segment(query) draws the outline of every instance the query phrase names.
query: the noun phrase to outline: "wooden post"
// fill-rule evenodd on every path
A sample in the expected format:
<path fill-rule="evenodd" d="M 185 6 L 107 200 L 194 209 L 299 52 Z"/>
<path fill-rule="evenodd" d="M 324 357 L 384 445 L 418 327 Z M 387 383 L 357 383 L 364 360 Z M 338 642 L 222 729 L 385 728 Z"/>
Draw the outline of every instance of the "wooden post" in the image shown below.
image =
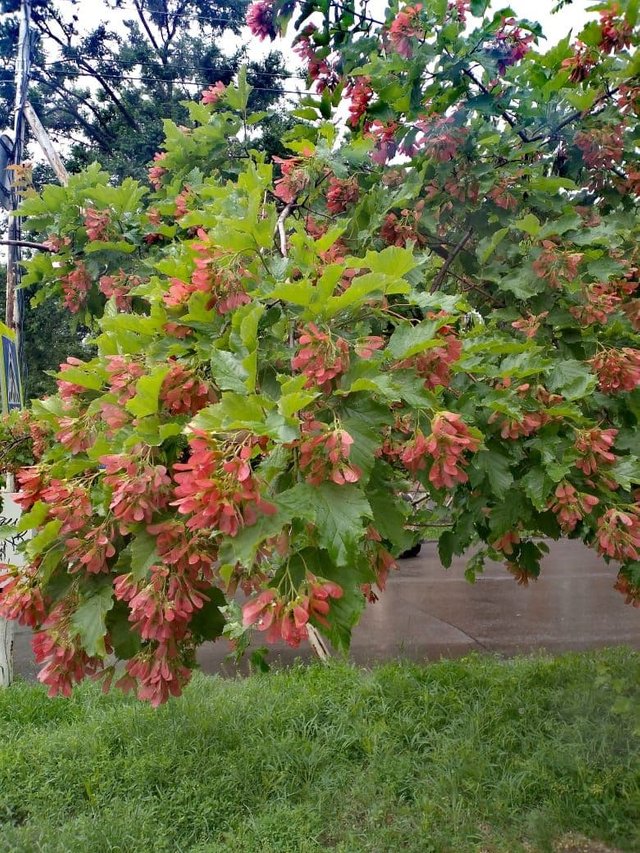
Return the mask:
<path fill-rule="evenodd" d="M 0 688 L 10 686 L 13 679 L 13 651 L 14 621 L 0 619 Z M 0 562 L 14 562 L 21 559 L 21 555 L 16 553 L 15 548 L 19 541 L 24 540 L 24 533 L 0 542 Z M 12 500 L 9 492 L 1 494 L 2 510 L 0 517 L 0 523 L 14 524 L 19 516 L 19 509 Z M 13 484 L 9 487 L 13 490 Z"/>
<path fill-rule="evenodd" d="M 14 110 L 14 131 L 12 165 L 18 165 L 22 162 L 25 138 L 25 128 L 24 109 L 27 99 L 30 65 L 30 38 L 31 0 L 21 0 L 19 34 L 16 62 L 15 77 L 16 92 Z M 6 324 L 16 335 L 16 345 L 20 364 L 22 348 L 20 306 L 18 295 L 21 253 L 20 240 L 20 222 L 17 216 L 11 214 L 8 235 L 10 243 L 7 254 L 6 307 Z M 13 622 L 0 619 L 0 687 L 10 686 L 13 676 Z M 19 202 L 19 194 L 14 186 L 11 193 L 11 211 L 16 212 Z M 7 492 L 14 492 L 13 476 L 8 476 L 6 484 Z"/>
<path fill-rule="evenodd" d="M 4 619 L 0 619 L 0 688 L 7 687 L 12 683 L 13 679 L 13 622 Z"/>

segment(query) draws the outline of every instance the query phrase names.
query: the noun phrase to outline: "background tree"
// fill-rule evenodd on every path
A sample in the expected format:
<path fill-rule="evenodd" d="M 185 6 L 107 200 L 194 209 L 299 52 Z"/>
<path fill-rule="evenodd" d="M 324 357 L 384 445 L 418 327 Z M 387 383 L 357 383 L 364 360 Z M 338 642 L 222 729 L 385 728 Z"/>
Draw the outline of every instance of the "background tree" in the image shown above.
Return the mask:
<path fill-rule="evenodd" d="M 33 0 L 33 16 L 35 36 L 30 97 L 40 117 L 62 153 L 69 169 L 74 172 L 97 159 L 116 181 L 128 176 L 145 177 L 148 164 L 163 138 L 163 119 L 171 119 L 180 124 L 186 122 L 189 114 L 181 102 L 217 82 L 229 83 L 246 57 L 246 48 L 223 52 L 221 46 L 241 32 L 248 4 L 243 0 L 213 4 L 199 0 L 104 0 L 100 4 L 49 0 Z M 84 328 L 78 332 L 67 310 L 49 305 L 25 310 L 28 375 L 25 385 L 28 397 L 36 397 L 55 388 L 46 372 L 56 369 L 65 356 L 83 353 Z M 249 109 L 258 112 L 276 104 L 286 87 L 286 72 L 281 54 L 273 50 L 262 60 L 248 63 L 248 76 L 254 88 Z M 10 125 L 14 98 L 13 70 L 18 18 L 8 14 L 0 22 L 0 126 Z M 281 138 L 289 120 L 275 107 L 262 120 L 254 144 L 274 153 L 283 153 Z M 33 173 L 36 186 L 54 178 L 48 167 L 38 166 Z M 19 0 L 1 0 L 0 11 L 10 13 L 19 9 Z"/>
<path fill-rule="evenodd" d="M 54 392 L 56 386 L 54 377 L 47 372 L 55 373 L 61 363 L 70 357 L 85 358 L 91 351 L 90 345 L 83 342 L 89 332 L 88 328 L 78 323 L 70 314 L 67 308 L 57 301 L 48 300 L 28 309 L 25 315 L 24 336 L 28 344 L 24 351 L 26 375 L 22 377 L 23 391 L 26 400 L 43 397 Z M 6 269 L 0 266 L 0 320 L 4 320 L 6 285 Z M 27 289 L 26 298 L 28 302 L 32 293 Z"/>
<path fill-rule="evenodd" d="M 25 282 L 95 323 L 96 357 L 61 365 L 57 394 L 7 423 L 21 454 L 16 460 L 24 529 L 34 529 L 24 568 L 5 566 L 0 573 L 0 613 L 33 626 L 42 681 L 63 694 L 87 674 L 111 680 L 157 704 L 178 693 L 191 674 L 197 644 L 225 633 L 239 643 L 251 626 L 295 646 L 318 630 L 343 649 L 366 602 L 375 600 L 399 552 L 437 525 L 441 561 L 469 551 L 467 577 L 472 581 L 488 560 L 501 560 L 520 585 L 538 577 L 548 538 L 577 538 L 620 567 L 616 586 L 629 602 L 640 605 L 640 270 L 637 151 L 640 112 L 638 3 L 604 3 L 573 45 L 569 37 L 546 53 L 537 53 L 539 27 L 490 9 L 487 0 L 390 7 L 380 22 L 341 3 L 301 6 L 299 47 L 317 91 L 295 112 L 304 120 L 286 135 L 290 155 L 272 162 L 252 147 L 251 91 L 244 75 L 190 105 L 188 126 L 166 122 L 166 140 L 149 173 L 150 189 L 129 178 L 116 187 L 94 166 L 26 200 L 23 209 L 35 234 L 54 251 L 33 256 Z M 260 0 L 248 12 L 250 27 L 259 36 L 274 36 L 297 6 Z M 335 109 L 346 94 L 349 133 Z M 238 619 L 237 590 L 249 596 Z M 34 463 L 24 468 L 25 447 Z"/>
<path fill-rule="evenodd" d="M 49 132 L 67 154 L 68 165 L 73 171 L 97 159 L 114 177 L 141 176 L 163 137 L 162 122 L 167 117 L 181 124 L 188 116 L 180 102 L 217 82 L 229 83 L 247 54 L 244 46 L 227 53 L 220 47 L 237 36 L 244 24 L 247 5 L 245 0 L 211 3 L 200 0 L 105 0 L 99 5 L 68 0 L 62 4 L 52 0 L 35 0 L 32 8 L 35 36 L 31 99 Z M 261 110 L 275 103 L 283 93 L 286 73 L 281 54 L 272 51 L 262 60 L 249 63 L 249 79 L 255 87 L 250 109 Z M 0 87 L 0 124 L 7 122 L 13 100 L 12 65 L 17 23 L 14 17 L 7 16 L 0 28 L 2 83 Z M 279 114 L 275 110 L 264 126 L 264 133 L 274 141 L 278 136 Z M 18 0 L 2 0 L 2 11 L 11 12 L 19 8 Z"/>

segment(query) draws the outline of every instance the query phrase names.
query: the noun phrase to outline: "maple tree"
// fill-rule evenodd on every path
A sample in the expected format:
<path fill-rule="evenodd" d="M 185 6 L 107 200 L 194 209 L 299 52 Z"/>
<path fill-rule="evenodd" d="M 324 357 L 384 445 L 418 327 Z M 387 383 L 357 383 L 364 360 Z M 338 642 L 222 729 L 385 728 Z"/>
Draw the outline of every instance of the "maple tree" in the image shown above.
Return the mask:
<path fill-rule="evenodd" d="M 541 28 L 479 0 L 448 0 L 389 8 L 381 22 L 347 4 L 258 1 L 250 8 L 247 21 L 256 37 L 275 38 L 294 18 L 297 50 L 307 64 L 310 90 L 292 110 L 299 123 L 284 137 L 291 156 L 272 160 L 252 148 L 253 130 L 263 118 L 246 110 L 251 91 L 242 72 L 236 85 L 210 87 L 189 109 L 190 125 L 165 124 L 166 140 L 149 171 L 150 189 L 130 179 L 115 187 L 96 165 L 24 201 L 23 216 L 47 249 L 30 259 L 25 281 L 43 299 L 56 298 L 94 327 L 95 359 L 69 358 L 58 374 L 58 393 L 5 422 L 5 465 L 16 468 L 23 530 L 33 529 L 24 567 L 3 566 L 0 577 L 0 613 L 36 628 L 34 646 L 50 691 L 66 693 L 87 674 L 132 689 L 155 705 L 180 692 L 193 670 L 197 645 L 225 634 L 239 645 L 252 627 L 297 646 L 314 627 L 343 649 L 367 600 L 375 600 L 398 554 L 439 525 L 442 563 L 470 550 L 467 577 L 473 581 L 487 559 L 502 560 L 520 584 L 538 576 L 547 538 L 574 537 L 621 566 L 616 585 L 630 603 L 640 604 L 640 446 L 640 311 L 636 152 L 639 128 L 638 2 L 602 3 L 579 36 L 541 52 Z M 242 618 L 234 597 L 240 589 L 247 597 Z"/>

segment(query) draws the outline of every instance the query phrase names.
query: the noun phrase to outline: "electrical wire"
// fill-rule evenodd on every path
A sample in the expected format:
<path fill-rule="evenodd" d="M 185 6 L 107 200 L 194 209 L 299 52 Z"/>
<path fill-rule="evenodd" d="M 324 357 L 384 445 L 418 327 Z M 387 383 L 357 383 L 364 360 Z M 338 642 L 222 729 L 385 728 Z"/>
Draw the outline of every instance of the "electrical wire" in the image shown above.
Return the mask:
<path fill-rule="evenodd" d="M 131 82 L 164 83 L 173 83 L 202 88 L 203 83 L 196 81 L 176 78 L 164 79 L 158 77 L 146 76 L 138 76 L 114 74 L 102 73 L 95 73 L 76 71 L 49 71 L 48 73 L 59 76 L 70 77 L 86 77 L 94 79 L 99 82 L 99 77 L 108 80 L 113 80 Z M 297 90 L 254 86 L 251 90 L 271 93 L 297 95 L 304 94 L 304 90 Z M 12 82 L 13 77 L 8 77 L 4 78 L 0 77 L 0 83 L 5 83 Z"/>
<path fill-rule="evenodd" d="M 272 77 L 278 79 L 296 79 L 305 80 L 307 75 L 301 74 L 289 74 L 281 72 L 262 70 L 257 70 L 255 75 Z M 185 65 L 180 62 L 182 69 L 203 72 L 215 72 L 219 71 L 219 67 L 207 66 Z M 47 68 L 64 63 L 75 63 L 75 59 L 57 59 L 59 60 L 46 61 L 37 63 L 37 67 L 45 67 Z M 93 61 L 91 57 L 81 55 L 77 58 L 89 61 Z M 136 63 L 141 65 L 143 63 Z"/>
<path fill-rule="evenodd" d="M 161 16 L 170 20 L 177 18 L 185 18 L 194 19 L 194 12 L 171 12 L 153 11 L 147 6 L 143 6 L 142 10 L 152 21 L 154 16 Z M 208 18 L 206 23 L 228 25 L 244 25 L 243 19 L 233 18 L 216 17 L 214 18 Z M 110 6 L 105 9 L 105 12 L 125 12 L 128 10 L 137 14 L 138 10 L 134 3 L 123 3 L 117 6 Z"/>
<path fill-rule="evenodd" d="M 193 12 L 187 12 L 155 11 L 142 4 L 142 12 L 147 13 L 147 16 L 153 20 L 153 16 L 161 16 L 169 20 L 177 18 L 194 18 Z M 355 15 L 360 18 L 382 26 L 384 22 L 371 18 L 365 14 L 351 9 L 338 2 L 334 2 L 335 7 Z M 131 2 L 124 2 L 116 6 L 110 6 L 105 11 L 114 12 L 129 10 L 139 15 L 139 10 L 135 4 Z M 241 23 L 237 18 L 209 18 L 208 21 L 212 23 L 229 24 L 236 24 Z M 366 1 L 363 6 L 366 12 Z"/>

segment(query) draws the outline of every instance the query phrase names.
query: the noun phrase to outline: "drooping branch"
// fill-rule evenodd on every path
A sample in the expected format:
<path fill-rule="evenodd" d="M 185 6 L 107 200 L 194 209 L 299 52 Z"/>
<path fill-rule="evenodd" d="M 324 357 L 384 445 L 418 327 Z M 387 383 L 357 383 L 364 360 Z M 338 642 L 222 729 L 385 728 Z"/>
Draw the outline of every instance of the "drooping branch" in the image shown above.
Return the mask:
<path fill-rule="evenodd" d="M 138 126 L 133 115 L 119 97 L 115 91 L 106 80 L 99 70 L 94 68 L 85 59 L 78 55 L 76 50 L 76 55 L 72 58 L 78 65 L 78 67 L 83 69 L 100 84 L 115 106 L 132 129 L 138 130 Z M 46 21 L 42 20 L 37 22 L 42 31 L 60 46 L 66 54 L 71 45 L 70 37 L 67 32 L 67 44 L 51 30 Z"/>
<path fill-rule="evenodd" d="M 44 77 L 38 78 L 38 82 L 55 92 L 57 92 L 65 97 L 70 97 L 80 104 L 87 108 L 94 116 L 105 132 L 104 135 L 94 131 L 100 138 L 101 143 L 107 150 L 109 147 L 108 137 L 115 139 L 99 110 L 93 105 L 89 99 L 83 97 L 71 89 L 66 88 L 57 77 L 44 69 L 38 69 L 39 72 L 47 75 L 50 79 Z M 85 124 L 85 129 L 91 125 Z"/>
<path fill-rule="evenodd" d="M 82 116 L 78 111 L 73 109 L 71 106 L 58 104 L 57 109 L 73 118 L 85 131 L 90 138 L 93 137 L 100 146 L 103 151 L 110 151 L 111 147 L 108 138 Z"/>

